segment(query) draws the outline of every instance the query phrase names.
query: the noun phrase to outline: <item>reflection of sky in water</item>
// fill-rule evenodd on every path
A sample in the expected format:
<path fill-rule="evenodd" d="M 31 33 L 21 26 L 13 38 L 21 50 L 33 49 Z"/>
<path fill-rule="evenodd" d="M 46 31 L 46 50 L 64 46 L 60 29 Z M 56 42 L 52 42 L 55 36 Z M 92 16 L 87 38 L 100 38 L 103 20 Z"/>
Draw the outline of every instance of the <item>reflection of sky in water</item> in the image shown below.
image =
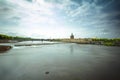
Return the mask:
<path fill-rule="evenodd" d="M 55 42 L 43 41 L 25 41 L 23 42 L 18 42 L 21 43 L 27 44 L 31 44 L 44 43 L 55 43 Z"/>
<path fill-rule="evenodd" d="M 18 49 L 13 49 L 6 53 L 2 54 L 0 54 L 0 80 L 27 80 L 25 79 L 30 80 L 106 80 L 104 79 L 111 80 L 116 80 L 120 79 L 119 75 L 120 71 L 119 70 L 120 64 L 119 60 L 120 62 L 119 56 L 120 58 L 119 51 L 119 47 L 111 47 L 92 45 L 84 45 L 72 44 L 67 43 L 65 44 L 45 45 L 44 45 L 37 47 L 26 47 Z M 44 73 L 47 71 L 51 72 L 47 75 Z"/>

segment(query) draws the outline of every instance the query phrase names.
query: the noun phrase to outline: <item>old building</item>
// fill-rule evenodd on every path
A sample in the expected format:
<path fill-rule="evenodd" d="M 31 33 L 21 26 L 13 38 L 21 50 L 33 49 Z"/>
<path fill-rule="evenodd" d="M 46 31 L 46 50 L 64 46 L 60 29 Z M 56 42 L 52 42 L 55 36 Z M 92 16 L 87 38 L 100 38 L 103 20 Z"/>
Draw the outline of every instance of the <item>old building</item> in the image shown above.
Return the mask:
<path fill-rule="evenodd" d="M 74 39 L 74 36 L 72 32 L 70 38 L 70 39 Z"/>

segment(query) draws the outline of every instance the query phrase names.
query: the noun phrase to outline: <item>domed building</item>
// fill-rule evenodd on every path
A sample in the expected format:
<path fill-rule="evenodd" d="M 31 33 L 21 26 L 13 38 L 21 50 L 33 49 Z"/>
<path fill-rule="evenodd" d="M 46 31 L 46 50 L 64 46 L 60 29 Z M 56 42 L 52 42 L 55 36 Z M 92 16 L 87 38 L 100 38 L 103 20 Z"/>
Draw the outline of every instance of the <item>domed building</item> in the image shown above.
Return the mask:
<path fill-rule="evenodd" d="M 72 32 L 70 38 L 70 39 L 74 39 L 74 36 Z"/>

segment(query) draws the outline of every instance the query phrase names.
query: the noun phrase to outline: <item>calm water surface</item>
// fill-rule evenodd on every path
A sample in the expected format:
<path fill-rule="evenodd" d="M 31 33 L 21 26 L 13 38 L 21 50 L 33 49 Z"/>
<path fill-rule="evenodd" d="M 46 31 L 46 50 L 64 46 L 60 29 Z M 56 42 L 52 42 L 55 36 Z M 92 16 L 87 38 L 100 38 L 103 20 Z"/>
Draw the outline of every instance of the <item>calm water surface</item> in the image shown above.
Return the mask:
<path fill-rule="evenodd" d="M 96 45 L 86 45 L 70 43 L 65 43 L 67 44 L 60 44 L 46 45 L 30 46 L 26 46 L 14 47 L 10 51 L 3 53 L 5 54 L 0 54 L 0 80 L 120 80 L 120 47 L 111 47 Z M 45 73 L 48 72 L 47 74 Z"/>

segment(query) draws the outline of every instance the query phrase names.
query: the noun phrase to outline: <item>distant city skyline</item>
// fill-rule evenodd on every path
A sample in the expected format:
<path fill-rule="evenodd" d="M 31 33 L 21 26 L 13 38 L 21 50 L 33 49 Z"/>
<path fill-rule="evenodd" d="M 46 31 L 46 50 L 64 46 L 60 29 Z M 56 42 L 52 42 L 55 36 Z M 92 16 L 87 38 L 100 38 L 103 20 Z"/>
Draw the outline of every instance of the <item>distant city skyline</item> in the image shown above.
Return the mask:
<path fill-rule="evenodd" d="M 21 36 L 37 38 L 69 38 L 72 32 L 74 34 L 75 38 L 91 38 L 95 37 L 106 38 L 120 38 L 120 0 L 18 0 L 0 0 L 0 33 L 15 36 Z"/>

